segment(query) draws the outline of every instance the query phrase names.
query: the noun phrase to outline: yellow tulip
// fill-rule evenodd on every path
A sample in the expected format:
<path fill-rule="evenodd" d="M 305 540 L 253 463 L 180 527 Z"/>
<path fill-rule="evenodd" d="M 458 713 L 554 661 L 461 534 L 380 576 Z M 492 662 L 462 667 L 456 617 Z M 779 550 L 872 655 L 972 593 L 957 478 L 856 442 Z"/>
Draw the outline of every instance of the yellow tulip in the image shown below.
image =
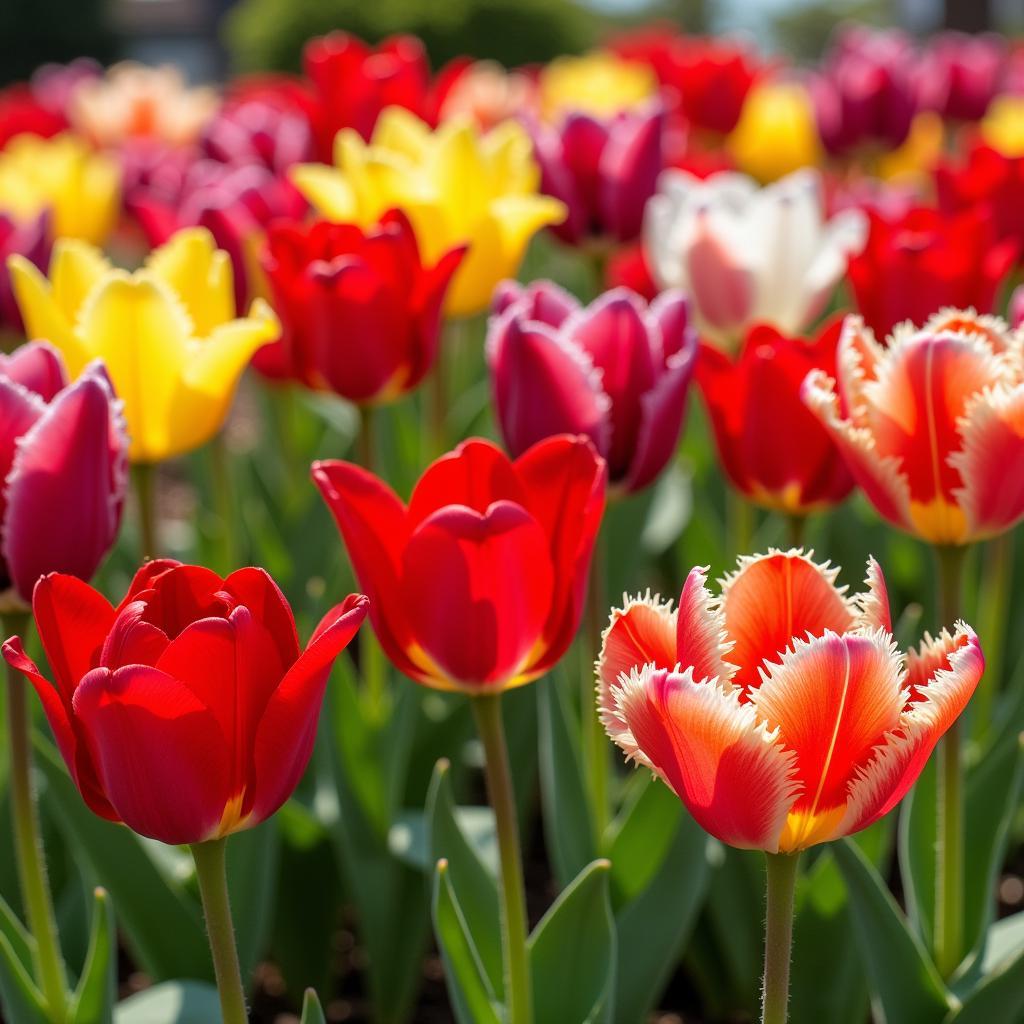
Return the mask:
<path fill-rule="evenodd" d="M 410 218 L 425 262 L 434 263 L 451 248 L 469 243 L 469 249 L 456 273 L 446 300 L 446 312 L 453 316 L 474 315 L 487 307 L 497 281 L 516 274 L 530 239 L 542 227 L 562 220 L 566 209 L 560 201 L 538 194 L 539 174 L 528 133 L 518 124 L 507 120 L 482 136 L 468 118 L 454 118 L 433 131 L 407 110 L 392 107 L 383 111 L 369 145 L 348 128 L 336 136 L 333 168 L 318 164 L 297 166 L 291 173 L 297 187 L 323 216 L 335 221 L 371 226 L 390 208 L 402 208 Z"/>
<path fill-rule="evenodd" d="M 769 81 L 755 85 L 745 100 L 739 121 L 727 140 L 727 147 L 740 169 L 763 183 L 769 183 L 803 167 L 820 165 L 822 152 L 810 99 L 806 89 L 798 83 Z"/>
<path fill-rule="evenodd" d="M 914 117 L 907 139 L 896 149 L 880 155 L 877 164 L 877 176 L 891 182 L 925 187 L 931 182 L 933 169 L 943 152 L 944 131 L 942 118 L 934 111 L 923 111 Z"/>
<path fill-rule="evenodd" d="M 1011 95 L 1002 95 L 994 100 L 980 125 L 981 134 L 984 141 L 1007 157 L 1017 157 L 1024 156 L 1024 97 Z"/>
<path fill-rule="evenodd" d="M 81 239 L 96 244 L 102 244 L 115 227 L 120 207 L 120 170 L 115 160 L 107 155 L 95 152 L 80 138 L 69 132 L 48 139 L 29 134 L 15 136 L 0 153 L 0 209 L 20 221 L 32 218 L 48 207 L 53 212 L 53 235 Z"/>
<path fill-rule="evenodd" d="M 203 228 L 183 229 L 150 255 L 143 268 L 131 274 L 112 267 L 99 250 L 78 240 L 61 239 L 55 244 L 48 280 L 26 259 L 16 255 L 8 259 L 16 297 L 30 337 L 46 338 L 59 349 L 73 378 L 93 359 L 102 358 L 123 406 L 131 442 L 129 455 L 134 462 L 155 462 L 187 452 L 208 441 L 222 426 L 239 378 L 255 351 L 278 336 L 280 326 L 272 310 L 261 300 L 255 300 L 247 318 L 235 318 L 232 273 L 229 254 L 217 249 L 212 236 Z"/>
<path fill-rule="evenodd" d="M 611 116 L 619 112 L 642 104 L 656 94 L 658 86 L 656 76 L 648 65 L 626 60 L 606 51 L 596 51 L 581 57 L 561 57 L 548 64 L 541 73 L 539 83 L 540 105 L 543 116 L 552 120 L 569 111 L 579 111 L 601 117 Z"/>

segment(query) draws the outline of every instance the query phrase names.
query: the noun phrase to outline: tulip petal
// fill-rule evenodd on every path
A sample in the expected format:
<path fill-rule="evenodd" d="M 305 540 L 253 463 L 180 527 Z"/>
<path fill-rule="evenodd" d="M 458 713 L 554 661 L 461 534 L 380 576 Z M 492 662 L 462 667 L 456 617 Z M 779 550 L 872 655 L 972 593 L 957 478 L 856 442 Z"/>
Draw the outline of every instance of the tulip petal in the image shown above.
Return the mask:
<path fill-rule="evenodd" d="M 131 593 L 133 600 L 144 600 L 147 608 L 147 619 L 159 625 L 172 641 L 193 622 L 208 617 L 225 617 L 233 608 L 231 596 L 224 591 L 223 582 L 217 574 L 205 567 L 172 563 L 145 576 L 141 570 L 133 582 Z M 145 568 L 159 566 L 160 562 L 149 562 Z M 118 612 L 124 611 L 124 601 Z"/>
<path fill-rule="evenodd" d="M 264 624 L 277 646 L 281 664 L 285 666 L 291 665 L 299 655 L 299 640 L 293 615 L 287 600 L 275 581 L 263 568 L 247 567 L 232 572 L 224 581 L 224 589 L 249 610 L 257 621 Z"/>
<path fill-rule="evenodd" d="M 692 669 L 693 676 L 697 681 L 716 680 L 725 685 L 731 682 L 737 671 L 737 666 L 731 662 L 731 654 L 734 644 L 726 629 L 726 620 L 721 601 L 716 601 L 707 589 L 706 582 L 708 567 L 696 567 L 690 571 L 682 589 L 676 621 L 675 648 L 675 661 L 685 669 Z"/>
<path fill-rule="evenodd" d="M 147 609 L 145 602 L 137 601 L 129 604 L 119 612 L 106 638 L 100 657 L 100 666 L 113 670 L 124 665 L 155 665 L 169 644 L 168 636 L 159 627 L 143 619 Z"/>
<path fill-rule="evenodd" d="M 866 590 L 854 596 L 852 600 L 858 609 L 854 628 L 862 630 L 873 631 L 880 629 L 888 633 L 893 632 L 887 589 L 880 565 L 873 556 L 869 556 L 865 581 Z"/>
<path fill-rule="evenodd" d="M 22 345 L 9 355 L 0 354 L 0 374 L 26 388 L 48 403 L 69 383 L 59 354 L 55 348 L 46 341 L 35 341 Z"/>

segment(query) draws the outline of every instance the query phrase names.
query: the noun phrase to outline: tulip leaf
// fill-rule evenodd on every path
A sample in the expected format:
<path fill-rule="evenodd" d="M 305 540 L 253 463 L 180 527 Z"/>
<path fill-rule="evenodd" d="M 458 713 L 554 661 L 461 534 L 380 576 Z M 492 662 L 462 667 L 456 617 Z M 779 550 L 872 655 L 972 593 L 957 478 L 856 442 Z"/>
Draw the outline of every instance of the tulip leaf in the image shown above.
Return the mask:
<path fill-rule="evenodd" d="M 72 999 L 69 1014 L 70 1024 L 110 1024 L 117 997 L 117 942 L 114 915 L 109 896 L 103 888 L 97 888 L 94 893 L 92 919 L 88 950 L 82 973 Z"/>
<path fill-rule="evenodd" d="M 221 1009 L 217 989 L 208 983 L 196 981 L 167 981 L 128 998 L 117 1006 L 114 1013 L 114 1024 L 210 1024 L 221 1019 Z"/>
<path fill-rule="evenodd" d="M 443 859 L 438 862 L 434 878 L 432 909 L 435 932 L 445 968 L 448 992 L 458 1024 L 499 1024 L 500 1020 L 493 991 L 449 878 L 448 864 Z"/>
<path fill-rule="evenodd" d="M 318 997 L 314 989 L 308 988 L 304 994 L 302 1012 L 300 1020 L 300 1024 L 326 1024 L 326 1019 Z"/>
<path fill-rule="evenodd" d="M 916 932 L 910 926 L 877 871 L 856 844 L 849 840 L 841 840 L 832 844 L 831 849 L 847 886 L 854 933 L 874 997 L 876 1017 L 887 1024 L 931 1024 L 943 1018 L 950 1008 L 950 995 Z"/>
<path fill-rule="evenodd" d="M 30 972 L 33 970 L 33 953 L 35 946 L 34 940 L 28 930 L 24 927 L 8 904 L 0 896 L 0 935 L 7 940 L 12 952 L 25 969 Z"/>
<path fill-rule="evenodd" d="M 963 1000 L 962 1006 L 949 1014 L 943 1024 L 1018 1024 L 1024 1015 L 1024 912 L 996 923 L 991 930 L 990 946 L 1001 951 L 1001 946 L 1010 948 L 1000 956 L 986 957 L 985 972 L 981 981 Z"/>
<path fill-rule="evenodd" d="M 609 861 L 597 860 L 586 867 L 560 895 L 538 924 L 529 940 L 535 1024 L 566 1024 L 570 1021 L 582 1024 L 609 1024 L 614 1019 L 616 939 L 609 897 Z"/>
<path fill-rule="evenodd" d="M 45 1003 L 32 978 L 32 953 L 34 942 L 18 921 L 6 903 L 0 898 L 0 1006 L 6 1013 L 6 1019 L 27 1024 L 48 1024 Z"/>

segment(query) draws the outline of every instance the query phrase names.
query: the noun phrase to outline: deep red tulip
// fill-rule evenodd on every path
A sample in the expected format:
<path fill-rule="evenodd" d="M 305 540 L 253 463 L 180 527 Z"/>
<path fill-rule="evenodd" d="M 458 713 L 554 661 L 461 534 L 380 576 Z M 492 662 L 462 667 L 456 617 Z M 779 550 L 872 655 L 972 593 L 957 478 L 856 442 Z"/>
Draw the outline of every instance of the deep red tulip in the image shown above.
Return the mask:
<path fill-rule="evenodd" d="M 607 461 L 610 482 L 615 489 L 631 492 L 644 488 L 658 476 L 675 451 L 683 421 L 687 388 L 695 365 L 697 338 L 682 292 L 665 291 L 649 306 L 634 293 L 622 288 L 607 292 L 586 308 L 550 281 L 539 281 L 525 288 L 507 281 L 497 291 L 488 330 L 487 349 L 498 421 L 508 449 L 517 455 L 541 439 L 559 433 L 587 434 Z"/>
<path fill-rule="evenodd" d="M 401 211 L 390 211 L 378 225 L 364 231 L 356 226 L 317 221 L 311 224 L 280 222 L 271 227 L 263 253 L 263 265 L 282 326 L 282 340 L 258 352 L 254 365 L 270 376 L 293 378 L 312 388 L 331 390 L 357 403 L 388 401 L 416 387 L 434 363 L 438 345 L 443 298 L 466 247 L 451 249 L 434 266 L 424 267 L 410 222 Z"/>
<path fill-rule="evenodd" d="M 835 377 L 837 346 L 842 326 L 842 318 L 830 322 L 813 341 L 786 336 L 766 324 L 752 328 L 747 334 L 735 361 L 715 346 L 702 344 L 697 367 L 697 379 L 711 419 L 721 464 L 733 485 L 750 499 L 768 507 L 800 516 L 841 502 L 853 488 L 853 480 L 833 440 L 801 399 L 801 386 L 808 373 L 817 368 Z"/>
<path fill-rule="evenodd" d="M 20 334 L 23 329 L 22 319 L 13 292 L 7 265 L 7 258 L 14 254 L 23 256 L 45 273 L 49 264 L 52 242 L 50 227 L 51 218 L 48 210 L 24 221 L 16 221 L 0 211 L 0 328 L 6 327 Z"/>
<path fill-rule="evenodd" d="M 1015 239 L 996 240 L 994 224 L 979 211 L 967 211 L 954 217 L 946 216 L 933 208 L 915 207 L 901 217 L 889 219 L 870 211 L 870 229 L 865 249 L 850 259 L 848 275 L 857 303 L 867 325 L 882 338 L 902 321 L 923 322 L 945 307 L 972 308 L 985 314 L 993 309 L 999 287 L 1013 267 L 1019 250 Z"/>
<path fill-rule="evenodd" d="M 337 522 L 361 586 L 371 598 L 370 614 L 378 639 L 392 662 L 409 677 L 434 688 L 478 693 L 498 691 L 535 680 L 555 665 L 572 641 L 582 613 L 592 550 L 604 508 L 605 465 L 587 438 L 562 435 L 542 441 L 513 462 L 491 442 L 473 439 L 433 463 L 419 480 L 407 505 L 382 481 L 358 465 L 335 461 L 314 463 L 313 476 Z"/>
<path fill-rule="evenodd" d="M 309 119 L 299 110 L 265 99 L 254 97 L 229 101 L 221 108 L 206 127 L 200 142 L 200 149 L 213 160 L 232 165 L 255 164 L 276 175 L 282 175 L 295 164 L 310 161 L 314 158 L 313 135 Z"/>
<path fill-rule="evenodd" d="M 58 573 L 44 577 L 35 588 L 32 611 L 56 684 L 49 682 L 25 654 L 19 638 L 10 639 L 1 648 L 7 662 L 27 677 L 38 693 L 65 762 L 85 802 L 99 816 L 124 823 L 142 835 L 170 844 L 199 843 L 252 827 L 269 817 L 288 799 L 303 774 L 312 750 L 323 694 L 333 662 L 354 635 L 366 614 L 367 598 L 353 594 L 326 615 L 301 653 L 291 609 L 265 570 L 246 567 L 223 579 L 205 568 L 160 559 L 143 565 L 117 609 L 82 580 Z"/>
<path fill-rule="evenodd" d="M 949 31 L 936 34 L 930 39 L 921 55 L 917 69 L 918 94 L 922 108 L 935 111 L 948 120 L 971 122 L 981 120 L 993 98 L 1000 92 L 1007 66 L 1007 48 L 1004 38 L 994 33 L 978 35 Z"/>
<path fill-rule="evenodd" d="M 51 572 L 69 573 L 84 579 L 90 578 L 113 543 L 118 530 L 127 478 L 127 439 L 119 406 L 101 363 L 90 364 L 73 384 L 69 384 L 58 353 L 45 342 L 31 342 L 0 358 L 0 404 L 3 424 L 0 437 L 0 590 L 11 588 L 21 601 L 28 602 L 38 577 Z"/>

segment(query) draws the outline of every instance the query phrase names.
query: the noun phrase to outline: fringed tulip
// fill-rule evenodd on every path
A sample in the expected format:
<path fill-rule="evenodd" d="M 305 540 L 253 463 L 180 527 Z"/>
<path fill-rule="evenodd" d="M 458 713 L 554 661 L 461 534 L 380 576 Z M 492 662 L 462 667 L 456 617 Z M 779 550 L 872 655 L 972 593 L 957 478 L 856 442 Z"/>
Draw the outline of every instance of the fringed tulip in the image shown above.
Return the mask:
<path fill-rule="evenodd" d="M 385 483 L 358 465 L 335 461 L 314 463 L 313 477 L 337 522 L 359 582 L 371 599 L 371 622 L 384 651 L 402 673 L 428 686 L 478 695 L 491 694 L 530 682 L 552 669 L 571 643 L 582 615 L 591 554 L 604 508 L 605 465 L 587 438 L 562 435 L 540 442 L 513 462 L 490 442 L 471 439 L 429 466 L 405 505 Z"/>
<path fill-rule="evenodd" d="M 883 575 L 875 561 L 869 562 L 866 592 L 850 597 L 834 583 L 838 572 L 795 550 L 740 559 L 738 570 L 721 582 L 721 596 L 712 596 L 705 585 L 706 569 L 692 569 L 682 590 L 678 611 L 656 597 L 635 597 L 613 613 L 598 664 L 600 713 L 609 735 L 630 759 L 649 768 L 677 794 L 701 827 L 730 846 L 788 854 L 862 830 L 888 813 L 910 790 L 939 739 L 964 709 L 981 676 L 984 661 L 977 637 L 963 621 L 904 655 L 895 646 Z"/>
<path fill-rule="evenodd" d="M 658 476 L 676 449 L 685 411 L 687 390 L 696 360 L 697 342 L 683 294 L 666 291 L 650 305 L 624 287 L 607 292 L 586 308 L 551 282 L 541 281 L 524 288 L 510 281 L 499 288 L 488 329 L 487 352 L 498 421 L 508 450 L 517 456 L 545 437 L 561 433 L 586 434 L 607 462 L 612 489 L 630 493 L 644 488 Z"/>
<path fill-rule="evenodd" d="M 937 545 L 961 545 L 1003 533 L 1024 517 L 1024 356 L 1021 338 L 996 317 L 979 316 L 972 311 L 943 310 L 919 329 L 902 324 L 883 348 L 858 316 L 846 319 L 837 357 L 837 380 L 815 370 L 804 383 L 804 399 L 838 444 L 856 480 L 884 519 Z"/>
<path fill-rule="evenodd" d="M 567 114 L 577 112 L 604 118 L 648 103 L 656 95 L 658 82 L 650 67 L 640 62 L 625 60 L 610 51 L 596 51 L 582 56 L 563 56 L 552 61 L 542 69 L 538 82 L 538 104 L 543 117 L 556 121 Z"/>
<path fill-rule="evenodd" d="M 864 244 L 865 220 L 859 211 L 845 211 L 826 222 L 820 176 L 806 169 L 760 190 L 752 179 L 733 173 L 721 173 L 702 180 L 682 171 L 668 170 L 661 178 L 658 194 L 649 202 L 645 223 L 645 248 L 654 276 L 662 286 L 680 288 L 689 295 L 702 336 L 727 349 L 735 348 L 748 326 L 763 321 L 788 334 L 798 333 L 823 311 L 851 256 Z"/>
<path fill-rule="evenodd" d="M 56 683 L 45 679 L 14 637 L 2 645 L 4 659 L 35 686 L 67 767 L 86 804 L 100 817 L 122 822 L 141 835 L 174 845 L 207 842 L 259 824 L 286 802 L 303 774 L 312 751 L 323 694 L 332 664 L 354 635 L 366 614 L 367 598 L 353 594 L 325 615 L 304 651 L 300 651 L 291 609 L 270 576 L 260 568 L 244 568 L 223 579 L 205 568 L 155 560 L 142 566 L 117 609 L 80 579 L 58 573 L 44 577 L 34 589 L 33 614 Z"/>
<path fill-rule="evenodd" d="M 732 485 L 757 504 L 792 515 L 804 515 L 836 505 L 848 495 L 854 482 L 835 443 L 801 399 L 801 386 L 808 373 L 817 369 L 834 376 L 841 320 L 834 320 L 813 341 L 791 337 L 763 325 L 749 331 L 735 360 L 710 345 L 702 346 L 697 365 L 697 380 L 709 414 L 721 464 Z"/>
<path fill-rule="evenodd" d="M 262 258 L 273 301 L 282 322 L 282 340 L 257 352 L 255 366 L 270 376 L 292 378 L 311 388 L 330 390 L 358 404 L 390 401 L 415 388 L 433 365 L 437 354 L 444 296 L 465 250 L 452 248 L 433 266 L 424 266 L 408 219 L 399 210 L 386 214 L 381 224 L 365 231 L 355 226 L 318 221 L 307 225 L 283 222 L 271 226 Z"/>
<path fill-rule="evenodd" d="M 47 338 L 61 352 L 74 378 L 92 358 L 102 358 L 124 407 L 131 442 L 130 457 L 135 462 L 156 462 L 191 450 L 208 441 L 223 424 L 239 377 L 256 349 L 277 337 L 279 325 L 271 309 L 258 299 L 246 318 L 236 318 L 230 259 L 203 228 L 182 230 L 166 245 L 152 252 L 143 268 L 131 274 L 113 268 L 100 252 L 80 242 L 61 240 L 55 245 L 48 279 L 23 257 L 13 256 L 9 264 L 19 305 L 30 335 Z"/>
<path fill-rule="evenodd" d="M 391 107 L 382 114 L 369 146 L 352 129 L 340 132 L 335 147 L 335 168 L 303 164 L 291 171 L 294 182 L 323 216 L 335 221 L 369 227 L 392 208 L 402 209 L 412 222 L 423 258 L 435 264 L 452 248 L 470 244 L 447 296 L 445 311 L 450 316 L 474 315 L 487 307 L 497 281 L 515 275 L 532 236 L 544 226 L 563 220 L 566 210 L 561 202 L 538 194 L 540 177 L 527 131 L 515 122 L 505 122 L 482 136 L 470 121 L 449 121 L 432 133 L 428 125 L 403 109 Z"/>
<path fill-rule="evenodd" d="M 0 586 L 2 609 L 27 605 L 38 577 L 53 571 L 89 579 L 117 537 L 127 479 L 127 437 L 120 409 L 102 364 L 91 362 L 74 384 L 69 384 L 59 354 L 45 342 L 31 342 L 0 358 L 0 403 L 3 409 L 3 428 L 0 432 Z"/>

